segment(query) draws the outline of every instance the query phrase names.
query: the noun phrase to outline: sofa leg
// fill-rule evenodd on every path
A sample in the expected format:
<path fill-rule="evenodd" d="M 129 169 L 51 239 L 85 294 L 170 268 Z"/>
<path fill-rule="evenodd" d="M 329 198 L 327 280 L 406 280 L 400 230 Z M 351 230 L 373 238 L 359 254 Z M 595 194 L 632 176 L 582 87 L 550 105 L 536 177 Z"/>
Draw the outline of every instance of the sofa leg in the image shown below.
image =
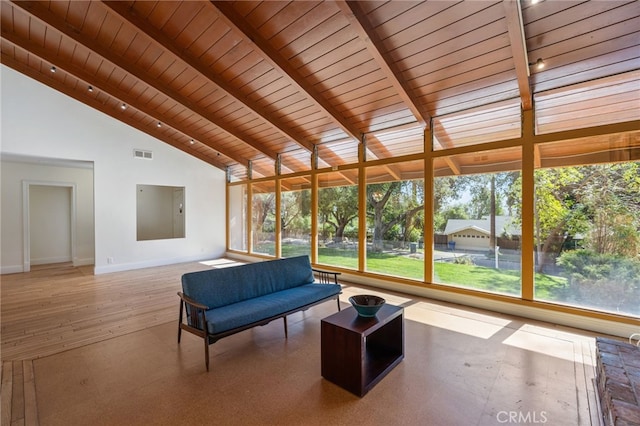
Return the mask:
<path fill-rule="evenodd" d="M 286 316 L 283 317 L 284 325 L 285 338 L 288 338 L 288 333 L 287 320 Z"/>
<path fill-rule="evenodd" d="M 209 371 L 209 349 L 208 351 L 209 346 L 208 341 L 208 337 L 206 336 L 204 337 L 205 353 L 205 357 L 206 369 L 208 373 Z"/>
<path fill-rule="evenodd" d="M 181 334 L 182 326 L 181 328 L 183 313 L 183 305 L 184 307 L 182 300 L 181 299 L 180 303 L 179 323 L 178 324 L 178 345 L 180 342 L 181 338 Z"/>
<path fill-rule="evenodd" d="M 336 299 L 337 299 L 337 303 L 338 311 L 342 311 L 341 310 L 340 300 L 338 296 Z"/>

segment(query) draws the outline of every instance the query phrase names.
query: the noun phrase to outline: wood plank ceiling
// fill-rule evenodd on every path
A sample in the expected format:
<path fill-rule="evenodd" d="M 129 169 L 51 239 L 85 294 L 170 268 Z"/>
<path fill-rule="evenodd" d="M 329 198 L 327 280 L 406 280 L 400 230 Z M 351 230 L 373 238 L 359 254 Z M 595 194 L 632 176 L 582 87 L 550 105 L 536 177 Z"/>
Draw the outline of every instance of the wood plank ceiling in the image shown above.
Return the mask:
<path fill-rule="evenodd" d="M 303 1 L 71 1 L 0 1 L 2 63 L 92 107 L 222 169 L 239 179 L 267 176 L 310 170 L 312 154 L 317 149 L 318 168 L 358 162 L 358 145 L 366 136 L 367 158 L 381 158 L 423 152 L 423 132 L 433 124 L 436 149 L 516 137 L 520 134 L 520 111 L 541 102 L 548 113 L 536 124 L 538 132 L 566 130 L 566 123 L 581 117 L 607 116 L 603 122 L 638 120 L 640 69 L 640 3 L 636 1 L 486 1 L 331 1 L 325 2 Z M 540 58 L 546 64 L 543 70 L 531 65 Z M 572 112 L 561 120 L 555 119 L 561 110 Z M 579 125 L 602 124 L 595 117 Z M 569 105 L 565 94 L 575 95 Z"/>

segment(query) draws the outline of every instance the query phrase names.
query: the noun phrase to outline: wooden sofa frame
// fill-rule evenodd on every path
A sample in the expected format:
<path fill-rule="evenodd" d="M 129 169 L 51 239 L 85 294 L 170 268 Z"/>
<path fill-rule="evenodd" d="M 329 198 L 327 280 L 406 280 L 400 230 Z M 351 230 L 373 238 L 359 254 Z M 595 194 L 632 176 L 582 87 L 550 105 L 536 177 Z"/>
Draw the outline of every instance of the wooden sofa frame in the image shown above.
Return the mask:
<path fill-rule="evenodd" d="M 205 312 L 209 309 L 206 305 L 199 303 L 181 292 L 177 292 L 180 300 L 178 336 L 178 344 L 180 343 L 182 329 L 202 338 L 204 342 L 206 370 L 209 371 L 209 345 L 223 338 L 254 327 L 265 325 L 270 322 L 279 318 L 283 318 L 285 338 L 288 338 L 287 315 L 306 310 L 313 306 L 335 298 L 337 301 L 337 305 L 339 312 L 341 309 L 339 294 L 322 299 L 317 301 L 273 316 L 222 332 L 213 334 L 209 333 L 206 323 Z M 338 272 L 326 271 L 312 268 L 318 283 L 327 284 L 338 284 L 338 276 L 342 273 Z M 188 324 L 183 321 L 183 315 L 186 307 L 192 311 L 192 325 Z"/>

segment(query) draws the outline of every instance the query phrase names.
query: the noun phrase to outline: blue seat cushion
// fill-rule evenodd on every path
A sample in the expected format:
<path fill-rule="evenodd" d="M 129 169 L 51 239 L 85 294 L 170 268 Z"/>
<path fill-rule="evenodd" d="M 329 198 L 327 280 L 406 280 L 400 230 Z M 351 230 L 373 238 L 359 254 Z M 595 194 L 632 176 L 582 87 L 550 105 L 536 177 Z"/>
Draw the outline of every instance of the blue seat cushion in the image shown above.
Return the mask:
<path fill-rule="evenodd" d="M 314 278 L 308 255 L 253 263 L 221 269 L 216 269 L 187 273 L 182 276 L 182 286 L 184 294 L 199 302 L 211 308 L 216 308 L 280 291 L 314 282 Z"/>
<path fill-rule="evenodd" d="M 316 284 L 312 283 L 268 294 L 206 311 L 207 328 L 210 334 L 216 334 L 240 327 L 275 316 L 338 294 L 341 292 L 341 286 L 334 284 Z"/>

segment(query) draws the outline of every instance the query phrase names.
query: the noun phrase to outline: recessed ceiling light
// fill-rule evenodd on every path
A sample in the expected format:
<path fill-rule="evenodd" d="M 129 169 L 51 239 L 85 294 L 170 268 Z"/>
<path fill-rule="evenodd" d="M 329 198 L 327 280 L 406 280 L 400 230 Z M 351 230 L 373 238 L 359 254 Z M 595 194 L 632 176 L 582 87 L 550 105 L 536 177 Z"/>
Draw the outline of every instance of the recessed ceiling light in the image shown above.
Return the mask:
<path fill-rule="evenodd" d="M 536 70 L 541 70 L 545 68 L 545 63 L 543 59 L 542 58 L 538 58 L 535 63 L 528 63 L 529 67 L 535 67 Z"/>
<path fill-rule="evenodd" d="M 55 66 L 51 66 L 50 70 L 53 74 L 54 73 L 56 72 L 56 68 Z"/>
<path fill-rule="evenodd" d="M 158 122 L 157 125 L 158 128 L 162 127 L 162 126 L 161 122 Z"/>
<path fill-rule="evenodd" d="M 196 143 L 195 142 L 192 138 L 190 141 L 190 145 L 191 143 L 192 145 Z"/>
<path fill-rule="evenodd" d="M 91 85 L 89 85 L 87 90 L 89 91 L 87 92 L 93 92 L 94 89 L 93 88 Z"/>
<path fill-rule="evenodd" d="M 122 103 L 120 107 L 122 111 L 123 110 L 126 110 L 127 107 L 126 104 Z"/>

